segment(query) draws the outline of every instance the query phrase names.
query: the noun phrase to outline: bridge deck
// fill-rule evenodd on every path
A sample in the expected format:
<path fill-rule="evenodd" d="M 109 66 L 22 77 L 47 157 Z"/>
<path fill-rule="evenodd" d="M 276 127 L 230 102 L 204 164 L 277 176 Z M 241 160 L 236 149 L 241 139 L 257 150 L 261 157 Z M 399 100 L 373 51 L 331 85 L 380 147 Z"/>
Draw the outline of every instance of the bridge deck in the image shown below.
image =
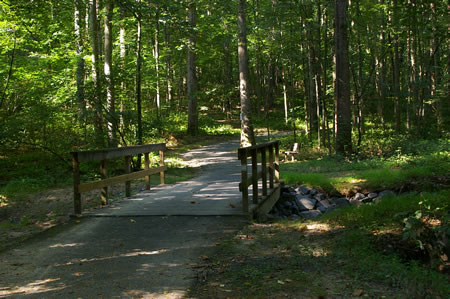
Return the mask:
<path fill-rule="evenodd" d="M 241 194 L 238 187 L 240 180 L 240 162 L 235 151 L 240 145 L 236 142 L 230 142 L 205 147 L 191 151 L 184 156 L 197 166 L 205 166 L 199 177 L 190 180 L 175 184 L 160 186 L 152 186 L 151 191 L 143 191 L 125 200 L 118 201 L 105 208 L 84 212 L 85 216 L 109 216 L 113 217 L 128 216 L 168 216 L 183 215 L 204 216 L 227 215 L 244 215 L 242 211 Z"/>

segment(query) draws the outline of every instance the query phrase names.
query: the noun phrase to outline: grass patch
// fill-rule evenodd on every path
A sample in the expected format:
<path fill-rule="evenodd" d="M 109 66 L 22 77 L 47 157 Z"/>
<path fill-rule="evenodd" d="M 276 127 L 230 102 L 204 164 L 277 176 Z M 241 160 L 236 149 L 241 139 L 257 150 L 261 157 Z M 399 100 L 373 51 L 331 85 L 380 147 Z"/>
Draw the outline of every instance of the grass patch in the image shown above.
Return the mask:
<path fill-rule="evenodd" d="M 189 297 L 208 298 L 223 298 L 227 297 L 244 298 L 276 298 L 280 297 L 295 298 L 339 297 L 344 298 L 356 296 L 408 298 L 430 296 L 445 296 L 449 290 L 447 275 L 435 272 L 413 263 L 404 263 L 394 254 L 382 254 L 374 247 L 370 237 L 364 231 L 347 229 L 321 222 L 280 222 L 269 224 L 252 224 L 245 228 L 231 239 L 224 242 L 210 259 L 206 267 L 208 275 L 190 290 Z"/>

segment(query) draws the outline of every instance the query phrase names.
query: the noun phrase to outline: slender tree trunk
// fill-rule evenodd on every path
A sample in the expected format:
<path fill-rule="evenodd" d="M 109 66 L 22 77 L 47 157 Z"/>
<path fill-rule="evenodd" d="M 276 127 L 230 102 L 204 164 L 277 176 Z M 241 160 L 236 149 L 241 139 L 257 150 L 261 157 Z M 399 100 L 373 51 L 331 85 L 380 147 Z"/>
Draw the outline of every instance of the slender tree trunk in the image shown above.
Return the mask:
<path fill-rule="evenodd" d="M 106 106 L 107 114 L 107 124 L 108 146 L 111 147 L 117 147 L 117 135 L 116 137 L 117 129 L 117 124 L 115 112 L 115 94 L 113 76 L 113 65 L 112 60 L 113 38 L 112 28 L 113 8 L 113 0 L 107 0 L 106 5 L 105 21 L 104 32 L 104 46 L 105 52 L 104 67 L 104 71 L 106 86 L 106 100 L 107 108 Z"/>
<path fill-rule="evenodd" d="M 346 155 L 352 154 L 351 125 L 350 98 L 349 66 L 348 59 L 348 48 L 347 25 L 346 14 L 347 16 L 347 0 L 335 0 L 335 35 L 336 69 L 336 85 L 337 119 L 336 152 Z"/>
<path fill-rule="evenodd" d="M 287 77 L 285 73 L 285 70 L 282 71 L 283 89 L 284 109 L 285 123 L 287 126 L 289 117 L 288 112 L 288 106 L 287 89 Z"/>
<path fill-rule="evenodd" d="M 165 59 L 166 69 L 167 90 L 166 97 L 166 101 L 169 105 L 170 106 L 172 102 L 172 66 L 171 59 L 170 55 L 167 55 Z M 169 51 L 170 43 L 170 38 L 171 34 L 169 29 L 170 29 L 169 25 L 168 24 L 164 24 L 164 39 L 166 50 L 167 51 Z"/>
<path fill-rule="evenodd" d="M 246 31 L 246 0 L 239 0 L 238 27 L 239 32 L 238 45 L 239 71 L 239 83 L 241 111 L 241 136 L 240 141 L 241 147 L 253 145 L 255 144 L 255 140 L 251 118 L 251 104 L 248 92 L 249 91 L 248 82 L 249 73 L 248 66 L 247 40 Z"/>
<path fill-rule="evenodd" d="M 136 49 L 136 79 L 135 86 L 137 113 L 137 144 L 143 144 L 142 120 L 142 114 L 141 91 L 141 73 L 142 59 L 141 55 L 142 47 L 142 41 L 141 39 L 142 35 L 141 20 L 139 15 L 139 19 L 137 21 L 137 26 Z"/>
<path fill-rule="evenodd" d="M 96 145 L 99 147 L 104 147 L 103 125 L 102 100 L 102 96 L 100 80 L 100 72 L 99 49 L 98 37 L 99 35 L 99 29 L 97 15 L 97 0 L 90 0 L 90 27 L 91 35 L 92 57 L 92 79 L 94 86 L 94 104 L 96 113 L 95 114 L 95 122 L 94 120 L 96 135 Z"/>
<path fill-rule="evenodd" d="M 76 79 L 77 87 L 76 96 L 79 109 L 78 110 L 78 120 L 80 127 L 86 124 L 85 120 L 86 116 L 86 103 L 84 82 L 85 72 L 85 67 L 83 51 L 84 44 L 83 39 L 84 24 L 85 18 L 84 14 L 85 10 L 82 0 L 75 0 L 74 11 L 74 21 L 75 41 L 77 61 Z"/>
<path fill-rule="evenodd" d="M 398 17 L 399 19 L 398 13 L 397 0 L 393 0 L 394 7 L 393 10 L 393 25 L 395 31 L 393 41 L 394 48 L 393 63 L 393 75 L 394 97 L 394 105 L 395 125 L 396 131 L 399 132 L 401 131 L 401 115 L 400 96 L 401 98 L 400 91 L 400 63 L 399 44 L 398 39 L 399 41 L 398 30 Z"/>
<path fill-rule="evenodd" d="M 158 120 L 161 120 L 161 103 L 160 88 L 160 84 L 159 57 L 159 17 L 160 13 L 159 10 L 159 6 L 160 5 L 156 4 L 155 26 L 154 45 L 154 56 L 155 62 L 156 84 L 156 91 L 155 100 L 157 108 L 157 116 Z"/>
<path fill-rule="evenodd" d="M 198 118 L 197 95 L 197 87 L 196 64 L 195 60 L 196 58 L 195 51 L 196 41 L 196 37 L 195 30 L 197 19 L 195 2 L 194 0 L 190 0 L 189 5 L 189 23 L 191 31 L 190 33 L 188 46 L 187 59 L 187 86 L 188 108 L 188 134 L 195 137 L 198 133 Z"/>
<path fill-rule="evenodd" d="M 122 69 L 125 69 L 126 47 L 125 45 L 126 31 L 125 27 L 123 23 L 121 23 L 120 30 L 119 38 L 120 48 L 120 64 Z M 123 81 L 123 76 L 121 76 L 121 82 L 120 86 L 121 86 L 120 109 L 120 117 L 119 124 L 120 132 L 124 132 L 125 128 L 124 115 L 124 97 L 125 99 L 124 92 L 126 95 L 126 85 L 124 79 Z M 120 10 L 121 18 L 122 19 L 126 18 L 125 17 L 125 9 L 121 6 Z"/>

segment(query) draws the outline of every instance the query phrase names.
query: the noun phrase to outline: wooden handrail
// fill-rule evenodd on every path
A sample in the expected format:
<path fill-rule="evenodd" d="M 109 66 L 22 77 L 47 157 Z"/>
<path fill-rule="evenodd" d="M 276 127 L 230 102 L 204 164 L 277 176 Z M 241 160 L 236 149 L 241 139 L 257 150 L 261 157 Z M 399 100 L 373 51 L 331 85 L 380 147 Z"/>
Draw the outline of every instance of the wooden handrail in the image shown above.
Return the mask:
<path fill-rule="evenodd" d="M 160 178 L 161 184 L 165 184 L 165 171 L 168 169 L 164 162 L 164 153 L 167 149 L 166 144 L 162 143 L 158 144 L 150 144 L 116 148 L 87 151 L 83 151 L 71 152 L 73 164 L 74 184 L 74 211 L 76 215 L 80 215 L 82 211 L 81 193 L 97 189 L 102 189 L 101 193 L 102 205 L 108 204 L 107 187 L 119 183 L 125 183 L 125 193 L 126 197 L 131 196 L 131 180 L 137 179 L 142 177 L 146 177 L 146 190 L 150 190 L 150 175 L 160 173 Z M 100 172 L 102 180 L 80 184 L 80 162 L 100 161 Z M 124 169 L 126 174 L 108 178 L 107 175 L 107 159 L 124 157 L 125 162 Z M 140 155 L 144 153 L 144 170 L 135 172 L 131 172 L 130 162 L 133 155 Z M 159 167 L 150 168 L 149 152 L 159 152 L 160 159 L 160 163 Z"/>
<path fill-rule="evenodd" d="M 240 148 L 238 150 L 238 157 L 241 161 L 241 183 L 239 184 L 239 188 L 242 193 L 242 201 L 244 214 L 249 212 L 248 191 L 248 187 L 252 186 L 253 204 L 259 204 L 259 196 L 258 183 L 259 179 L 262 179 L 262 197 L 268 197 L 267 174 L 269 172 L 269 188 L 273 189 L 275 185 L 274 182 L 279 183 L 280 178 L 279 171 L 279 140 L 273 141 L 253 146 Z M 248 157 L 251 157 L 251 163 L 252 175 L 248 177 Z M 261 157 L 261 171 L 258 171 L 258 153 Z M 269 160 L 267 164 L 267 150 L 269 153 Z"/>

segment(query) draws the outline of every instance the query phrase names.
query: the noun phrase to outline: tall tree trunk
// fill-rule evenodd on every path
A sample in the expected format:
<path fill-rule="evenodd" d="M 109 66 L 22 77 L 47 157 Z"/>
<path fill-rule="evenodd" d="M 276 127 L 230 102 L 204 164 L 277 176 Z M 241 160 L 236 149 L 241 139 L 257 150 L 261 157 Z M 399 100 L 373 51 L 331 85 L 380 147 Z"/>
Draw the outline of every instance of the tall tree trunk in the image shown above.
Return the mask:
<path fill-rule="evenodd" d="M 196 11 L 195 0 L 189 0 L 189 19 L 190 31 L 188 47 L 187 56 L 187 87 L 188 109 L 188 134 L 195 137 L 198 133 L 198 118 L 197 95 L 197 83 L 195 55 L 196 36 L 195 31 L 196 24 L 197 20 Z"/>
<path fill-rule="evenodd" d="M 154 46 L 155 71 L 156 75 L 156 91 L 155 100 L 157 108 L 157 116 L 158 120 L 161 120 L 161 105 L 160 86 L 159 77 L 160 79 L 159 62 L 159 29 L 159 18 L 160 14 L 159 10 L 159 6 L 160 5 L 156 4 L 155 25 Z"/>
<path fill-rule="evenodd" d="M 126 30 L 124 25 L 122 21 L 120 28 L 119 40 L 120 48 L 120 64 L 122 69 L 125 69 L 126 47 L 125 45 L 126 31 Z M 120 107 L 119 132 L 124 132 L 125 128 L 124 115 L 124 97 L 125 99 L 124 93 L 126 93 L 126 85 L 124 79 L 123 81 L 124 76 L 121 76 L 121 85 L 120 83 L 121 88 Z M 120 13 L 121 19 L 125 19 L 125 10 L 121 5 L 120 9 Z M 121 136 L 123 137 L 123 133 Z"/>
<path fill-rule="evenodd" d="M 255 144 L 255 140 L 251 118 L 251 104 L 248 92 L 249 91 L 248 82 L 249 73 L 248 66 L 247 40 L 246 31 L 246 0 L 239 0 L 238 25 L 239 34 L 238 41 L 239 76 L 240 103 L 241 107 L 241 136 L 240 141 L 241 147 L 253 145 Z"/>
<path fill-rule="evenodd" d="M 99 147 L 104 147 L 103 125 L 102 100 L 102 96 L 100 80 L 99 42 L 98 44 L 99 28 L 97 14 L 97 0 L 90 0 L 90 27 L 91 35 L 92 57 L 92 79 L 94 86 L 94 94 L 95 118 L 95 122 L 94 120 L 96 135 L 95 133 L 96 145 Z"/>
<path fill-rule="evenodd" d="M 167 55 L 165 59 L 166 69 L 167 90 L 166 97 L 166 101 L 170 106 L 172 102 L 172 69 L 171 56 Z M 164 25 L 164 39 L 166 50 L 167 51 L 169 51 L 170 43 L 170 35 L 171 37 L 170 29 L 169 25 L 166 22 Z"/>
<path fill-rule="evenodd" d="M 351 127 L 350 96 L 349 67 L 348 54 L 347 20 L 346 20 L 348 0 L 335 0 L 335 41 L 336 63 L 336 99 L 337 105 L 336 109 L 337 115 L 336 151 L 344 155 L 348 155 L 352 153 Z"/>
<path fill-rule="evenodd" d="M 115 94 L 113 78 L 112 60 L 113 38 L 112 28 L 113 8 L 113 0 L 107 0 L 106 5 L 105 21 L 104 32 L 104 48 L 105 52 L 104 65 L 104 71 L 106 86 L 106 95 L 107 125 L 108 147 L 117 147 L 117 139 L 116 135 L 117 129 L 117 124 L 115 112 Z"/>
<path fill-rule="evenodd" d="M 401 104 L 400 97 L 401 97 L 400 92 L 400 65 L 399 42 L 399 38 L 398 34 L 399 28 L 398 24 L 399 20 L 397 2 L 397 0 L 393 0 L 394 7 L 393 10 L 393 24 L 395 32 L 393 39 L 394 50 L 393 61 L 393 76 L 394 98 L 394 107 L 395 127 L 397 132 L 401 131 L 401 109 L 400 102 Z"/>
<path fill-rule="evenodd" d="M 142 120 L 142 114 L 141 91 L 141 75 L 142 59 L 141 55 L 142 49 L 142 33 L 141 20 L 139 15 L 137 22 L 136 50 L 136 76 L 135 89 L 137 112 L 137 144 L 143 144 Z"/>
<path fill-rule="evenodd" d="M 83 40 L 83 36 L 85 16 L 84 17 L 85 9 L 82 0 L 75 0 L 74 11 L 74 21 L 75 41 L 77 61 L 76 80 L 77 87 L 76 96 L 79 109 L 78 110 L 78 120 L 80 127 L 86 125 L 86 103 L 84 82 L 85 72 L 85 65 L 83 51 L 84 44 Z"/>

